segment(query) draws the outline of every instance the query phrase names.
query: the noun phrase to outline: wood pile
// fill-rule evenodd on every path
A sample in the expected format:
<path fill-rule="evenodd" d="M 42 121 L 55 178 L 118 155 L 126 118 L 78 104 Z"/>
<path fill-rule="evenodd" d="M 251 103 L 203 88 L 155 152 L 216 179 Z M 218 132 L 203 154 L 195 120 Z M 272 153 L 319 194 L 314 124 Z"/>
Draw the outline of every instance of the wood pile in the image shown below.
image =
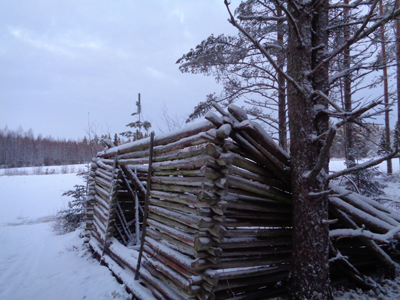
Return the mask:
<path fill-rule="evenodd" d="M 110 259 L 123 269 L 135 272 L 138 268 L 131 252 L 117 251 L 120 244 L 137 253 L 140 235 L 145 226 L 145 241 L 143 245 L 143 262 L 140 271 L 141 280 L 157 299 L 264 299 L 282 293 L 289 271 L 291 255 L 291 223 L 292 215 L 290 185 L 290 158 L 256 122 L 250 121 L 244 111 L 234 105 L 228 106 L 228 113 L 216 104 L 215 109 L 222 115 L 208 113 L 204 122 L 170 134 L 156 136 L 151 148 L 149 138 L 105 150 L 92 161 L 87 229 L 92 247 L 110 267 Z M 364 265 L 377 259 L 394 270 L 398 267 L 384 249 L 396 236 L 395 230 L 400 223 L 400 215 L 389 210 L 367 198 L 352 193 L 331 185 L 332 195 L 330 203 L 331 215 L 332 241 L 331 246 L 332 266 L 364 285 L 369 283 L 356 268 L 357 264 Z M 336 239 L 351 234 L 355 236 L 359 228 L 370 234 L 386 235 L 378 244 L 367 237 L 335 241 Z M 147 182 L 149 162 L 152 168 Z M 150 153 L 155 154 L 150 162 Z"/>

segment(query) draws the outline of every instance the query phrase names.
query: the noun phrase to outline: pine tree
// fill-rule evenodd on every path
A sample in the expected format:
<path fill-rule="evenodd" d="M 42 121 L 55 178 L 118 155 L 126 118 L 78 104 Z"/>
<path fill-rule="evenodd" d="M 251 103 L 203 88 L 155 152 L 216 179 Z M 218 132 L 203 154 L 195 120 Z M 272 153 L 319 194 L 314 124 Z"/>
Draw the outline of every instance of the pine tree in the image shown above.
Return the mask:
<path fill-rule="evenodd" d="M 138 96 L 138 100 L 136 103 L 137 108 L 137 112 L 130 114 L 133 116 L 138 116 L 138 120 L 134 122 L 132 122 L 126 125 L 128 127 L 132 128 L 136 128 L 136 131 L 128 131 L 120 133 L 120 135 L 126 137 L 130 140 L 132 137 L 132 141 L 134 141 L 142 139 L 147 136 L 148 136 L 148 131 L 152 125 L 151 124 L 150 122 L 146 121 L 141 121 L 141 116 L 142 110 L 140 94 L 139 92 Z M 143 134 L 142 129 L 142 127 L 145 131 L 145 134 Z"/>

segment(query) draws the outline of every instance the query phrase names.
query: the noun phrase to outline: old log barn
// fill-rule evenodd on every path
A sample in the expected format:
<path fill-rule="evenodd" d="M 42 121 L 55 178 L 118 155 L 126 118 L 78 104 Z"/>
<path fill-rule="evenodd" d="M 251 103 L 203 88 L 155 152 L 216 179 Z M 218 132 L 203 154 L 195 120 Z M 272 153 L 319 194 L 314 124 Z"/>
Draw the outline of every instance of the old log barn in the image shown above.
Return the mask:
<path fill-rule="evenodd" d="M 86 234 L 88 243 L 98 256 L 138 299 L 237 299 L 266 299 L 283 293 L 290 266 L 291 254 L 291 225 L 290 158 L 255 121 L 250 121 L 244 111 L 232 104 L 227 111 L 215 105 L 221 116 L 209 112 L 204 121 L 176 132 L 149 138 L 115 147 L 111 145 L 93 159 L 89 184 L 89 203 L 87 215 Z M 330 210 L 331 253 L 332 281 L 347 278 L 361 286 L 371 285 L 364 273 L 380 266 L 394 272 L 398 265 L 393 260 L 396 233 L 400 225 L 400 214 L 390 210 L 373 200 L 331 185 Z M 381 238 L 377 243 L 366 237 L 336 239 L 341 236 L 356 234 L 361 232 Z"/>

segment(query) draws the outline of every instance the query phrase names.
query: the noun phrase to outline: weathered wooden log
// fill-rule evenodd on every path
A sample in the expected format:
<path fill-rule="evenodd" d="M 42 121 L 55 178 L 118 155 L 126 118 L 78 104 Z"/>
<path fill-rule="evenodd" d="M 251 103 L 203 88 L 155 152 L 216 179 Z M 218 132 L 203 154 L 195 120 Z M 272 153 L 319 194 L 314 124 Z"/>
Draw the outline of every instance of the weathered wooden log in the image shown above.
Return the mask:
<path fill-rule="evenodd" d="M 146 189 L 136 175 L 131 169 L 124 166 L 121 166 L 121 168 L 126 175 L 140 192 L 144 195 L 146 195 Z"/>
<path fill-rule="evenodd" d="M 361 198 L 356 194 L 352 193 L 348 194 L 346 189 L 332 185 L 329 186 L 334 188 L 333 190 L 342 195 L 337 196 L 344 201 L 361 210 L 390 224 L 396 227 L 400 225 L 400 223 L 389 215 L 389 214 L 380 210 L 368 203 L 364 201 L 366 197 Z"/>
<path fill-rule="evenodd" d="M 234 258 L 226 258 L 220 259 L 220 261 L 215 264 L 204 259 L 199 259 L 192 263 L 192 268 L 197 271 L 208 269 L 227 269 L 232 268 L 251 267 L 263 265 L 286 264 L 290 262 L 292 256 L 285 254 L 280 254 L 278 255 L 272 256 L 268 258 L 258 257 L 245 257 L 245 256 Z"/>
<path fill-rule="evenodd" d="M 170 244 L 175 246 L 183 251 L 185 251 L 194 257 L 198 258 L 201 257 L 203 258 L 208 256 L 208 254 L 196 251 L 195 247 L 186 243 L 183 242 L 168 235 L 155 230 L 151 228 L 148 228 L 147 232 L 150 237 L 154 239 L 159 241 L 161 240 L 166 241 Z"/>
<path fill-rule="evenodd" d="M 107 201 L 102 198 L 102 197 L 97 194 L 95 196 L 96 204 L 94 205 L 98 206 L 102 206 L 105 211 L 109 211 L 110 207 Z"/>
<path fill-rule="evenodd" d="M 223 125 L 223 119 L 215 114 L 216 113 L 211 112 L 207 112 L 205 116 L 205 120 L 206 119 L 212 123 L 218 128 Z"/>
<path fill-rule="evenodd" d="M 112 172 L 109 172 L 105 170 L 99 168 L 99 169 L 96 170 L 95 173 L 96 176 L 99 176 L 105 179 L 105 180 L 112 181 Z"/>
<path fill-rule="evenodd" d="M 270 228 L 248 228 L 244 229 L 227 229 L 225 236 L 228 237 L 252 236 L 261 237 L 291 237 L 292 235 L 292 230 L 290 229 L 282 229 L 278 228 L 274 229 Z"/>
<path fill-rule="evenodd" d="M 207 165 L 212 166 L 210 167 L 218 168 L 218 166 L 213 158 L 207 155 L 203 155 L 203 156 L 194 157 L 190 158 L 171 161 L 165 162 L 158 162 L 153 164 L 154 169 L 161 170 L 173 170 L 180 169 L 189 170 L 200 169 L 202 166 Z"/>
<path fill-rule="evenodd" d="M 159 177 L 153 176 L 152 179 L 152 183 L 154 183 L 172 185 L 189 186 L 200 187 L 205 183 L 209 183 L 210 187 L 212 185 L 212 181 L 208 179 L 205 177 L 166 177 L 168 176 Z"/>
<path fill-rule="evenodd" d="M 270 176 L 269 177 L 256 174 L 244 169 L 233 166 L 228 166 L 225 168 L 221 169 L 221 173 L 229 175 L 235 175 L 246 179 L 250 179 L 261 183 L 273 186 L 275 188 L 287 191 L 289 191 L 288 187 L 285 185 L 280 181 Z"/>
<path fill-rule="evenodd" d="M 194 300 L 196 299 L 195 294 L 199 292 L 200 291 L 200 287 L 196 288 L 197 292 L 192 293 L 194 292 L 191 290 L 186 290 L 182 288 L 173 281 L 160 272 L 150 264 L 147 261 L 143 263 L 144 267 L 155 277 L 159 279 L 164 283 L 177 294 L 179 294 L 179 298 L 175 298 L 177 299 Z M 169 300 L 174 300 L 174 298 L 166 298 Z"/>
<path fill-rule="evenodd" d="M 275 156 L 286 165 L 289 166 L 289 162 L 290 158 L 288 154 L 280 147 L 276 144 L 273 140 L 265 131 L 259 123 L 253 121 L 249 121 L 248 117 L 245 111 L 239 107 L 231 103 L 228 107 L 228 112 L 239 122 L 243 122 L 241 126 L 237 126 L 241 129 L 244 129 L 248 131 L 254 139 L 261 143 L 262 147 L 265 149 L 267 149 Z"/>
<path fill-rule="evenodd" d="M 229 185 L 249 192 L 269 198 L 274 200 L 281 201 L 285 203 L 291 203 L 291 195 L 280 191 L 271 189 L 270 186 L 257 182 L 246 179 L 233 175 L 227 175 L 226 177 Z"/>
<path fill-rule="evenodd" d="M 195 169 L 193 170 L 164 170 L 160 171 L 156 170 L 155 169 L 154 176 L 174 176 L 193 177 L 197 177 L 202 175 L 201 169 Z"/>
<path fill-rule="evenodd" d="M 392 274 L 395 274 L 399 268 L 399 265 L 392 260 L 388 254 L 379 247 L 375 241 L 360 237 L 358 240 L 362 242 L 379 260 L 385 264 Z M 330 210 L 336 218 L 338 218 L 343 225 L 349 228 L 353 229 L 357 229 L 359 228 L 356 223 L 347 216 L 344 212 L 339 209 L 335 207 L 330 207 Z"/>
<path fill-rule="evenodd" d="M 185 194 L 171 193 L 159 191 L 152 190 L 149 195 L 154 198 L 162 199 L 167 200 L 178 203 L 192 206 L 202 208 L 209 207 L 209 205 L 208 204 L 203 202 L 199 202 L 196 196 L 192 194 Z"/>
<path fill-rule="evenodd" d="M 192 208 L 184 204 L 181 204 L 164 200 L 157 200 L 152 198 L 150 199 L 149 200 L 151 205 L 177 210 L 185 213 L 194 214 L 200 216 L 204 216 L 208 217 L 212 216 L 212 213 L 210 208 Z"/>
<path fill-rule="evenodd" d="M 244 169 L 261 176 L 269 177 L 273 177 L 273 174 L 266 169 L 254 162 L 247 159 L 246 158 L 235 153 L 224 153 L 220 155 L 220 156 L 216 161 L 219 165 L 224 166 L 228 166 L 233 165 L 242 169 Z"/>
<path fill-rule="evenodd" d="M 233 139 L 243 147 L 253 158 L 255 160 L 266 167 L 270 172 L 285 184 L 289 187 L 290 185 L 290 179 L 288 174 L 282 170 L 277 166 L 267 157 L 258 149 L 248 141 L 241 134 L 233 132 L 231 135 Z"/>
<path fill-rule="evenodd" d="M 152 189 L 156 191 L 168 192 L 175 193 L 182 193 L 197 194 L 203 192 L 201 191 L 215 192 L 219 189 L 213 186 L 201 186 L 199 187 L 174 185 L 162 184 L 158 184 L 154 183 L 153 185 L 152 183 Z"/>
<path fill-rule="evenodd" d="M 234 199 L 230 199 L 225 201 L 228 203 L 228 208 L 232 209 L 242 209 L 246 211 L 251 211 L 266 212 L 270 213 L 274 212 L 279 213 L 291 213 L 291 207 L 287 206 L 280 206 L 273 203 L 272 204 L 266 203 L 259 204 L 248 201 L 243 201 Z"/>
<path fill-rule="evenodd" d="M 103 169 L 110 172 L 113 172 L 113 167 L 104 163 L 100 158 L 96 163 L 99 169 Z"/>
<path fill-rule="evenodd" d="M 264 237 L 244 236 L 238 237 L 224 237 L 219 239 L 218 243 L 218 247 L 225 249 L 231 249 L 250 248 L 263 247 L 283 245 L 290 245 L 292 241 L 290 237 L 276 237 L 268 238 Z"/>
<path fill-rule="evenodd" d="M 167 209 L 151 205 L 150 204 L 149 209 L 150 211 L 160 216 L 175 220 L 190 227 L 197 229 L 203 228 L 204 229 L 212 227 L 214 223 L 212 219 L 207 217 L 202 217 L 192 214 L 180 213 Z"/>
<path fill-rule="evenodd" d="M 198 229 L 195 229 L 191 227 L 177 221 L 173 219 L 167 218 L 150 212 L 149 215 L 149 219 L 152 219 L 167 225 L 170 226 L 172 226 L 183 230 L 190 233 L 194 234 L 198 233 Z M 201 230 L 205 231 L 208 229 L 202 229 Z"/>
<path fill-rule="evenodd" d="M 205 145 L 199 145 L 197 149 L 190 150 L 186 149 L 181 149 L 174 151 L 171 153 L 167 153 L 162 155 L 158 155 L 158 156 L 154 158 L 154 162 L 170 161 L 172 160 L 183 159 L 200 156 L 208 154 L 207 148 L 207 144 L 203 144 Z"/>
<path fill-rule="evenodd" d="M 191 285 L 189 281 L 180 274 L 172 269 L 168 267 L 161 262 L 155 259 L 154 259 L 148 255 L 144 256 L 148 263 L 149 263 L 158 271 L 163 274 L 182 289 L 186 291 L 188 294 L 192 296 L 196 294 L 200 291 L 200 287 L 196 285 Z"/>
<path fill-rule="evenodd" d="M 200 276 L 200 281 L 196 280 L 197 281 L 190 280 L 195 277 L 193 271 L 189 269 L 189 270 L 185 268 L 178 262 L 176 262 L 170 259 L 164 255 L 156 251 L 151 247 L 147 244 L 147 239 L 146 237 L 146 242 L 144 248 L 145 253 L 149 256 L 157 260 L 176 271 L 177 272 L 181 275 L 187 280 L 189 285 L 194 285 L 199 284 L 203 281 L 201 277 Z"/>
<path fill-rule="evenodd" d="M 107 179 L 104 179 L 99 176 L 98 175 L 95 179 L 96 184 L 98 184 L 98 185 L 103 187 L 104 188 L 110 189 L 111 185 L 111 182 L 106 180 Z"/>
<path fill-rule="evenodd" d="M 221 200 L 225 200 L 229 203 L 232 201 L 242 201 L 252 203 L 263 206 L 268 206 L 280 208 L 283 210 L 291 211 L 291 204 L 286 203 L 279 201 L 263 198 L 258 196 L 251 193 L 245 192 L 245 191 L 233 188 L 228 188 L 228 193 L 225 195 L 221 196 Z"/>
<path fill-rule="evenodd" d="M 267 257 L 272 255 L 283 254 L 291 254 L 291 245 L 282 245 L 278 246 L 274 246 L 258 248 L 254 248 L 232 249 L 224 249 L 222 253 L 218 257 L 225 258 L 231 258 L 244 256 L 251 257 L 251 256 L 256 257 Z"/>
<path fill-rule="evenodd" d="M 352 217 L 357 222 L 381 233 L 386 233 L 390 230 L 394 228 L 394 226 L 363 211 L 359 209 L 336 197 L 330 197 L 330 203 Z"/>
<path fill-rule="evenodd" d="M 148 236 L 146 238 L 146 244 L 150 246 L 155 252 L 161 254 L 166 257 L 171 261 L 176 262 L 174 263 L 186 269 L 189 273 L 193 273 L 193 269 L 192 269 L 191 265 L 194 261 L 195 260 L 189 257 L 190 256 L 185 255 L 180 252 L 173 249 L 163 244 Z"/>
<path fill-rule="evenodd" d="M 159 135 L 154 138 L 154 146 L 158 146 L 170 143 L 181 140 L 187 137 L 190 137 L 204 131 L 214 128 L 214 125 L 208 121 L 203 122 L 187 126 L 186 128 L 171 133 Z M 109 149 L 103 153 L 102 152 L 102 157 L 107 158 L 113 156 L 118 152 L 119 154 L 123 154 L 131 152 L 140 151 L 149 148 L 150 138 L 146 138 L 141 140 L 140 140 Z"/>
<path fill-rule="evenodd" d="M 265 275 L 272 274 L 284 271 L 288 271 L 290 267 L 289 265 L 278 266 L 262 265 L 261 266 L 227 269 L 223 269 L 213 270 L 209 269 L 204 272 L 204 279 L 210 284 L 215 287 L 219 285 L 220 281 L 225 280 L 229 280 L 240 279 L 257 276 L 263 278 L 265 281 Z"/>
<path fill-rule="evenodd" d="M 147 224 L 148 215 L 149 197 L 150 192 L 151 188 L 151 182 L 153 157 L 154 151 L 153 153 L 154 147 L 154 137 L 155 135 L 153 130 L 150 135 L 150 142 L 149 149 L 150 151 L 148 169 L 148 176 L 146 189 L 145 196 L 145 202 L 143 218 L 143 222 L 141 239 L 138 259 L 136 272 L 135 275 L 135 280 L 139 280 L 139 273 L 141 264 L 141 260 L 143 252 L 144 242 L 146 234 Z"/>

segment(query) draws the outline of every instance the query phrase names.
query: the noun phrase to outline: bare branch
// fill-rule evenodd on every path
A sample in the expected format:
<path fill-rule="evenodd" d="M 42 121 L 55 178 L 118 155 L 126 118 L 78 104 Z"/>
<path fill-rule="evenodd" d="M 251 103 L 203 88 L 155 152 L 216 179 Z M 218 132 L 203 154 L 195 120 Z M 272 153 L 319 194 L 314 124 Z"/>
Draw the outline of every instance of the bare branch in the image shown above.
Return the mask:
<path fill-rule="evenodd" d="M 305 92 L 296 81 L 280 68 L 274 60 L 268 53 L 264 47 L 257 41 L 242 27 L 237 23 L 235 19 L 230 10 L 228 1 L 224 0 L 224 2 L 227 8 L 230 18 L 228 21 L 241 32 L 251 41 L 256 48 L 260 50 L 260 52 L 264 55 L 274 68 L 275 70 L 284 76 L 286 80 L 292 84 L 299 92 L 304 94 Z"/>
<path fill-rule="evenodd" d="M 345 169 L 329 175 L 329 180 L 348 174 L 365 169 L 379 164 L 384 161 L 389 159 L 398 157 L 398 148 L 390 153 L 377 159 L 366 162 L 362 164 L 357 165 L 353 167 Z"/>

